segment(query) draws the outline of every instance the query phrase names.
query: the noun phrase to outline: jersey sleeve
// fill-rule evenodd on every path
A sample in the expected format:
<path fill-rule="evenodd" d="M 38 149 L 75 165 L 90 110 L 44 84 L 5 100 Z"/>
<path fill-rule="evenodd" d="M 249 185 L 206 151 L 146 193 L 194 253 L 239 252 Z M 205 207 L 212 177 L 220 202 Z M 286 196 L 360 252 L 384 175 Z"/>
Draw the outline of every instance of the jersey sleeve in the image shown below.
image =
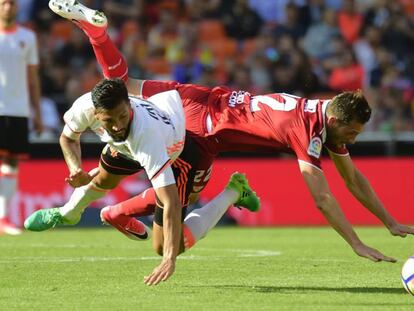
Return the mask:
<path fill-rule="evenodd" d="M 335 146 L 327 144 L 324 144 L 325 148 L 329 150 L 331 152 L 341 156 L 345 156 L 349 155 L 349 151 L 348 150 L 344 144 L 340 146 Z"/>
<path fill-rule="evenodd" d="M 288 135 L 288 142 L 291 148 L 297 156 L 298 161 L 305 162 L 321 170 L 321 163 L 320 158 L 321 156 L 323 143 L 322 142 L 322 137 L 319 135 L 313 135 L 309 133 L 303 128 L 293 128 Z"/>
<path fill-rule="evenodd" d="M 37 42 L 36 35 L 32 32 L 30 32 L 29 40 L 29 44 L 27 57 L 28 57 L 27 61 L 28 65 L 37 65 L 39 64 L 39 60 Z"/>
<path fill-rule="evenodd" d="M 143 81 L 141 93 L 143 97 L 143 98 L 147 99 L 147 98 L 159 93 L 166 92 L 164 91 L 176 90 L 176 88 L 180 85 L 178 82 L 172 81 L 166 81 L 150 80 L 146 80 L 144 81 Z"/>
<path fill-rule="evenodd" d="M 70 109 L 66 111 L 63 117 L 65 123 L 64 132 L 65 136 L 72 138 L 74 134 L 79 136 L 79 135 L 85 131 L 90 126 L 89 121 L 86 115 L 86 110 L 89 108 L 83 107 L 85 103 L 80 99 L 84 98 L 82 97 L 76 100 Z"/>

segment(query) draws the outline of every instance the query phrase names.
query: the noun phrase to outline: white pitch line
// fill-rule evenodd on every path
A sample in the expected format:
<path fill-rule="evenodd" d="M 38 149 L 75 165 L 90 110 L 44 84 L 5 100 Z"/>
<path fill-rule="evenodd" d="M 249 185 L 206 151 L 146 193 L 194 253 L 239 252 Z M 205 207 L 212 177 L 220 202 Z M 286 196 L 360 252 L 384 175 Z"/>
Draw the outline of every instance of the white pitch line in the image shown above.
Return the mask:
<path fill-rule="evenodd" d="M 23 263 L 27 262 L 48 263 L 60 263 L 83 262 L 125 261 L 155 260 L 160 260 L 161 256 L 153 256 L 131 257 L 100 257 L 96 256 L 70 257 L 36 257 L 7 257 L 0 259 L 0 263 Z M 281 254 L 280 252 L 263 250 L 251 250 L 221 249 L 218 251 L 225 251 L 233 253 L 235 252 L 239 254 L 231 257 L 232 258 L 237 257 L 241 258 L 246 257 L 269 257 L 278 256 Z M 178 257 L 178 260 L 222 260 L 231 256 L 211 256 L 207 255 L 203 256 L 197 255 L 184 255 Z M 210 251 L 213 250 L 217 251 L 217 249 L 209 249 Z"/>

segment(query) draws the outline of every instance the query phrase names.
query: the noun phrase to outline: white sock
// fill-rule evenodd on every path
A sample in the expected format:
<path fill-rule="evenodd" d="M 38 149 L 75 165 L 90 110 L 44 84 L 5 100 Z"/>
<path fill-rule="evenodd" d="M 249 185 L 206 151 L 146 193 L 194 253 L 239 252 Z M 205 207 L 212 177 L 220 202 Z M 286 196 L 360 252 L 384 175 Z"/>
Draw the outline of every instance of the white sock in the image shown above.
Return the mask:
<path fill-rule="evenodd" d="M 17 167 L 13 167 L 3 163 L 0 167 L 0 219 L 6 217 L 8 213 L 7 209 L 9 203 L 11 199 L 15 193 L 17 188 L 17 177 L 18 171 Z"/>
<path fill-rule="evenodd" d="M 68 202 L 63 206 L 58 209 L 63 217 L 64 216 L 65 220 L 71 224 L 75 224 L 79 221 L 84 210 L 93 202 L 105 196 L 108 190 L 103 189 L 98 187 L 91 182 L 90 184 L 75 189 L 70 198 Z"/>
<path fill-rule="evenodd" d="M 223 191 L 203 207 L 194 210 L 189 214 L 185 217 L 184 224 L 191 232 L 194 243 L 206 236 L 207 232 L 214 227 L 224 214 L 230 206 L 236 202 L 239 197 L 239 193 L 235 190 L 230 189 L 226 189 Z M 193 245 L 187 245 L 190 247 Z"/>

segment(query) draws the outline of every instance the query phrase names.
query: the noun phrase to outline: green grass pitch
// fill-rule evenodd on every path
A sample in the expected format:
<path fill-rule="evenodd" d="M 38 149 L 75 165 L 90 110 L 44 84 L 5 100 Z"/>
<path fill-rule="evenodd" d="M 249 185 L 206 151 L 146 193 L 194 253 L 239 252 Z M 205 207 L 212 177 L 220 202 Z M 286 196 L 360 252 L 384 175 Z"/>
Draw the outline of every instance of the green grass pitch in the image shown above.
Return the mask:
<path fill-rule="evenodd" d="M 356 229 L 365 243 L 399 259 L 397 263 L 375 263 L 357 256 L 333 230 L 327 227 L 307 228 L 249 228 L 221 227 L 214 230 L 203 240 L 178 260 L 175 274 L 171 279 L 155 287 L 148 287 L 143 284 L 143 276 L 149 273 L 160 261 L 152 251 L 150 242 L 138 242 L 130 240 L 112 229 L 60 229 L 39 233 L 26 233 L 19 237 L 0 236 L 0 310 L 193 310 L 392 310 L 414 310 L 414 297 L 405 293 L 400 280 L 400 272 L 404 260 L 414 254 L 413 237 L 404 239 L 393 237 L 382 227 Z"/>

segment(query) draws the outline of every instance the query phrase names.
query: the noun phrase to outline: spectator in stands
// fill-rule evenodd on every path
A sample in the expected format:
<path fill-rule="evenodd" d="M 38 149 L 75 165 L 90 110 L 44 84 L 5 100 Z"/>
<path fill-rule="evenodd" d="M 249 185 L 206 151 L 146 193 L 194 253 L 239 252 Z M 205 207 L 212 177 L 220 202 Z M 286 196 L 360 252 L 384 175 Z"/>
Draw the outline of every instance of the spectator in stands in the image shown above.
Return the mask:
<path fill-rule="evenodd" d="M 286 34 L 292 37 L 297 40 L 305 35 L 307 25 L 303 23 L 300 14 L 300 10 L 295 4 L 290 3 L 285 7 L 286 13 L 286 22 L 282 24 L 276 26 L 274 33 L 276 38 L 282 35 Z"/>
<path fill-rule="evenodd" d="M 121 25 L 127 20 L 139 18 L 142 14 L 143 10 L 144 1 L 140 0 L 105 0 L 107 1 L 102 1 L 103 5 L 103 10 L 107 16 L 111 19 L 111 25 L 117 29 L 120 29 Z"/>
<path fill-rule="evenodd" d="M 242 90 L 250 92 L 252 94 L 258 94 L 257 89 L 254 82 L 251 78 L 251 73 L 249 67 L 241 65 L 236 65 L 231 73 L 231 74 L 227 83 L 226 84 L 230 86 L 232 89 L 237 90 Z"/>
<path fill-rule="evenodd" d="M 148 34 L 148 50 L 149 56 L 165 56 L 165 53 L 169 45 L 173 44 L 178 38 L 180 31 L 180 26 L 174 11 L 167 9 L 162 9 L 159 16 L 161 21 L 152 28 L 151 28 Z"/>
<path fill-rule="evenodd" d="M 242 40 L 254 37 L 258 35 L 263 24 L 263 21 L 259 15 L 253 10 L 248 6 L 248 0 L 232 0 L 233 4 L 228 11 L 224 11 L 221 17 L 221 19 L 225 27 L 227 35 L 238 40 Z"/>
<path fill-rule="evenodd" d="M 372 76 L 374 72 L 378 66 L 377 51 L 381 44 L 381 33 L 380 29 L 374 26 L 368 26 L 363 32 L 362 36 L 353 46 L 356 57 L 359 63 L 363 66 L 364 70 L 364 85 L 369 86 L 374 86 L 375 84 Z"/>
<path fill-rule="evenodd" d="M 306 34 L 304 38 L 303 45 L 306 52 L 311 58 L 312 60 L 317 62 L 323 58 L 330 53 L 330 43 L 333 38 L 338 36 L 340 33 L 337 23 L 337 19 L 336 12 L 330 9 L 326 9 L 323 14 L 323 19 L 319 23 L 311 25 Z"/>
<path fill-rule="evenodd" d="M 211 18 L 220 19 L 220 7 L 222 1 L 218 0 L 202 0 L 204 1 L 196 0 L 185 0 L 185 1 L 190 19 L 199 21 L 205 18 Z"/>
<path fill-rule="evenodd" d="M 339 62 L 339 66 L 333 69 L 329 78 L 329 87 L 333 90 L 338 92 L 355 90 L 362 89 L 363 85 L 363 81 L 364 73 L 363 67 L 358 63 L 352 49 L 348 49 L 343 51 L 340 55 Z"/>
<path fill-rule="evenodd" d="M 341 34 L 348 43 L 348 44 L 352 44 L 359 38 L 362 27 L 364 22 L 364 18 L 362 14 L 357 11 L 355 3 L 355 0 L 344 0 L 342 9 L 338 13 L 338 23 Z"/>

